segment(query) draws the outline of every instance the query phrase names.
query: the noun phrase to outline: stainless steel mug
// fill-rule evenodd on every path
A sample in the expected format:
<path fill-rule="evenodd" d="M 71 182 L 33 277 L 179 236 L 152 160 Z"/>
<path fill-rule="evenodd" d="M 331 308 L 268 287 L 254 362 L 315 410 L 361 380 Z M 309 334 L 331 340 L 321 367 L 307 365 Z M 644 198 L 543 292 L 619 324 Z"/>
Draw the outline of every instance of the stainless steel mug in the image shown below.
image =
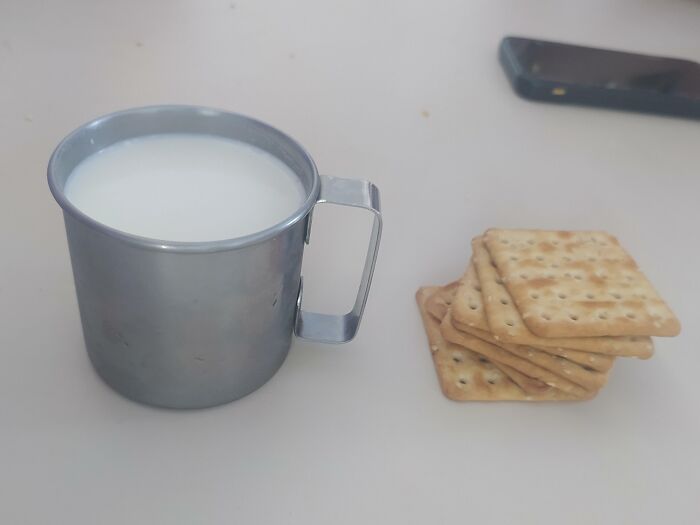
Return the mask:
<path fill-rule="evenodd" d="M 63 211 L 87 353 L 100 376 L 117 391 L 134 400 L 153 405 L 176 408 L 210 407 L 237 399 L 260 387 L 279 369 L 289 351 L 293 334 L 311 340 L 332 343 L 348 342 L 356 334 L 368 293 L 379 245 L 382 224 L 378 190 L 371 182 L 319 176 L 312 158 L 295 140 L 266 124 L 238 114 L 190 106 L 155 106 L 118 112 L 94 120 L 68 135 L 56 148 L 47 166 L 50 190 Z M 118 141 L 158 133 L 190 133 L 214 135 L 244 141 L 275 155 L 294 171 L 306 190 L 306 200 L 290 217 L 275 226 L 247 236 L 213 242 L 176 242 L 140 237 L 105 226 L 80 211 L 67 200 L 63 189 L 72 170 L 86 157 Z M 318 202 L 365 208 L 374 214 L 374 223 L 360 287 L 353 309 L 343 316 L 303 311 L 301 266 L 304 244 L 308 242 L 313 208 Z"/>

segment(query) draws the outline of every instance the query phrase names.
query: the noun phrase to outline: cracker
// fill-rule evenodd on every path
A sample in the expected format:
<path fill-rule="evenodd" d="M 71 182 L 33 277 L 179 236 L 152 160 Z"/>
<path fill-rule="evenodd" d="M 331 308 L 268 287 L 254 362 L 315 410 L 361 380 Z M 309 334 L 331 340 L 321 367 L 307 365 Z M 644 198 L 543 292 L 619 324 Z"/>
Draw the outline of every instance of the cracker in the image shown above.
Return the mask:
<path fill-rule="evenodd" d="M 470 349 L 446 342 L 441 334 L 439 322 L 429 314 L 424 305 L 427 298 L 438 288 L 420 288 L 416 296 L 429 340 L 432 354 L 442 391 L 447 398 L 457 401 L 496 401 L 500 400 L 521 401 L 573 401 L 577 398 L 545 384 L 501 363 L 497 365 Z"/>
<path fill-rule="evenodd" d="M 486 360 L 481 360 L 479 355 L 469 349 L 448 343 L 442 336 L 439 322 L 427 312 L 425 305 L 426 299 L 438 289 L 435 287 L 426 287 L 418 290 L 416 297 L 428 339 L 433 360 L 441 388 L 445 396 L 456 401 L 469 401 L 528 400 L 529 396 L 515 383 L 496 367 Z"/>
<path fill-rule="evenodd" d="M 558 347 L 530 346 L 532 348 L 567 359 L 583 366 L 588 367 L 599 372 L 606 372 L 611 369 L 615 361 L 615 357 L 610 355 L 600 354 Z"/>
<path fill-rule="evenodd" d="M 497 366 L 515 383 L 527 394 L 534 400 L 574 400 L 579 399 L 574 396 L 567 394 L 556 388 L 550 386 L 539 380 L 530 377 L 517 370 L 502 363 L 498 363 Z"/>
<path fill-rule="evenodd" d="M 452 320 L 452 326 L 457 329 L 479 338 L 486 342 L 499 347 L 517 356 L 571 381 L 589 390 L 600 390 L 607 382 L 609 369 L 602 372 L 596 370 L 586 364 L 582 365 L 566 358 L 561 357 L 527 346 L 510 343 L 506 343 L 495 340 L 490 333 L 469 327 L 465 330 L 460 330 L 459 326 Z"/>
<path fill-rule="evenodd" d="M 459 285 L 459 282 L 454 282 L 442 287 L 436 287 L 434 291 L 426 299 L 425 305 L 428 312 L 439 320 L 443 319 L 451 305 L 455 294 L 455 291 Z"/>
<path fill-rule="evenodd" d="M 481 237 L 477 237 L 472 241 L 474 263 L 478 278 L 481 284 L 484 308 L 491 331 L 498 340 L 534 346 L 565 348 L 609 355 L 638 357 L 645 359 L 653 356 L 653 345 L 649 337 L 630 336 L 626 337 L 575 337 L 545 338 L 533 334 L 525 324 L 508 290 L 504 284 L 498 271 L 494 265 Z"/>
<path fill-rule="evenodd" d="M 458 322 L 478 329 L 488 331 L 489 327 L 486 319 L 482 297 L 482 290 L 473 261 L 470 262 L 464 275 L 459 281 L 452 304 L 452 311 L 453 319 Z"/>
<path fill-rule="evenodd" d="M 580 352 L 583 356 L 593 356 L 594 359 L 581 359 L 585 362 L 580 364 L 573 360 L 557 358 L 547 353 L 530 348 L 500 343 L 493 338 L 490 333 L 474 327 L 466 326 L 466 332 L 486 341 L 499 346 L 523 358 L 528 359 L 559 375 L 567 376 L 572 381 L 588 389 L 600 389 L 607 380 L 607 375 L 600 374 L 590 365 L 590 361 L 594 362 L 607 360 L 611 362 L 613 358 Z M 444 287 L 439 288 L 426 299 L 426 310 L 437 319 L 442 320 L 452 305 L 458 283 L 452 283 Z M 519 372 L 513 373 L 514 368 L 502 366 L 502 362 L 494 364 L 525 391 L 529 393 L 542 393 L 551 387 L 538 380 L 530 378 Z M 462 324 L 457 322 L 452 318 L 453 326 L 459 329 Z M 474 299 L 480 303 L 480 292 L 476 290 L 477 295 Z M 486 325 L 483 310 L 478 310 L 479 313 Z M 609 370 L 609 365 L 602 372 Z"/>
<path fill-rule="evenodd" d="M 518 356 L 500 347 L 458 330 L 452 325 L 450 312 L 443 320 L 440 326 L 444 340 L 468 348 L 498 363 L 502 363 L 515 369 L 532 378 L 537 379 L 552 387 L 579 398 L 591 398 L 597 391 L 589 391 L 581 386 L 542 367 L 524 358 Z"/>
<path fill-rule="evenodd" d="M 425 308 L 427 312 L 437 320 L 441 322 L 447 313 L 455 293 L 455 282 L 443 287 L 435 288 L 433 292 L 429 294 L 425 301 Z M 491 363 L 497 368 L 501 371 L 528 394 L 538 394 L 538 399 L 544 396 L 550 398 L 558 398 L 558 394 L 547 394 L 551 387 L 538 380 L 529 377 L 515 370 L 500 363 Z M 479 361 L 483 363 L 490 363 L 485 357 L 478 355 Z"/>
<path fill-rule="evenodd" d="M 508 230 L 491 229 L 484 235 L 484 242 L 527 327 L 535 334 L 546 338 L 561 337 L 630 336 L 648 335 L 659 336 L 676 336 L 680 330 L 680 323 L 615 237 L 604 232 L 590 231 L 568 232 L 562 231 Z"/>
<path fill-rule="evenodd" d="M 469 267 L 453 292 L 454 284 L 450 285 L 450 290 L 431 296 L 427 303 L 434 301 L 439 304 L 439 314 L 435 316 L 442 319 L 451 305 L 452 319 L 453 325 L 460 330 L 497 344 L 490 332 L 483 306 L 481 287 L 472 261 L 470 261 Z M 611 369 L 614 362 L 614 357 L 605 355 L 557 347 L 546 347 L 542 346 L 534 348 L 566 359 L 600 372 L 605 372 Z"/>
<path fill-rule="evenodd" d="M 557 356 L 564 358 L 599 372 L 606 372 L 611 369 L 616 357 L 607 355 L 555 347 L 540 347 L 532 346 L 532 348 Z M 461 331 L 469 333 L 494 344 L 501 345 L 506 344 L 501 341 L 496 340 L 489 332 L 482 330 L 457 322 L 453 315 L 452 322 L 453 326 Z"/>

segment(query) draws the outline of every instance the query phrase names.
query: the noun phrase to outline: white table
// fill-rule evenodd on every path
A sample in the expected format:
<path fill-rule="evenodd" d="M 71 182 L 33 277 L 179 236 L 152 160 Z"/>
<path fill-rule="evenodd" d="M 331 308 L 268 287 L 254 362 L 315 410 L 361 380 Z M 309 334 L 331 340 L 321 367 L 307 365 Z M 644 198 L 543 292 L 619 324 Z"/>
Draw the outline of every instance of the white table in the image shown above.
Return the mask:
<path fill-rule="evenodd" d="M 698 234 L 700 183 L 700 123 L 660 117 L 529 103 L 513 95 L 495 58 L 503 34 L 520 34 L 699 59 L 700 4 L 688 1 L 523 2 L 486 0 L 423 2 L 199 1 L 46 2 L 5 0 L 0 9 L 0 524 L 386 523 L 681 524 L 700 523 L 700 386 L 700 343 L 695 316 L 700 295 Z M 66 133 L 88 119 L 119 108 L 167 102 L 208 105 L 254 115 L 290 133 L 310 149 L 323 173 L 372 179 L 382 190 L 386 232 L 361 334 L 344 348 L 296 342 L 283 369 L 266 386 L 244 399 L 216 409 L 185 412 L 152 409 L 127 401 L 107 388 L 92 371 L 84 351 L 60 210 L 48 192 L 44 174 L 49 152 Z M 685 323 L 681 338 L 657 341 L 657 354 L 651 361 L 621 360 L 608 387 L 591 403 L 545 405 L 453 403 L 440 393 L 412 294 L 420 284 L 443 283 L 461 274 L 469 252 L 469 239 L 489 226 L 604 228 L 619 236 Z M 369 217 L 336 209 L 319 212 L 305 266 L 307 306 L 335 310 L 350 304 L 359 276 Z"/>

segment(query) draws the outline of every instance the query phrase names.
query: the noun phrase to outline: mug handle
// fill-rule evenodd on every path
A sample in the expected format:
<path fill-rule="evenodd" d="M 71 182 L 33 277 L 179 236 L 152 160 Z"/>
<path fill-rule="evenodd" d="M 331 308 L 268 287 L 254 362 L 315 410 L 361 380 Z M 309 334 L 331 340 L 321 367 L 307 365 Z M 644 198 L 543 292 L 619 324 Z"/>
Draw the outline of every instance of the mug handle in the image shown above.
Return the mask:
<path fill-rule="evenodd" d="M 353 339 L 357 332 L 367 299 L 378 252 L 382 226 L 379 191 L 375 185 L 368 181 L 321 176 L 320 192 L 316 204 L 326 203 L 363 208 L 373 212 L 374 216 L 372 231 L 361 281 L 355 303 L 351 311 L 343 315 L 331 315 L 306 311 L 301 308 L 303 289 L 303 277 L 301 282 L 297 303 L 297 312 L 295 326 L 295 334 L 299 337 L 317 342 L 330 343 L 344 343 Z M 305 241 L 308 245 L 311 223 L 311 216 L 309 216 Z"/>

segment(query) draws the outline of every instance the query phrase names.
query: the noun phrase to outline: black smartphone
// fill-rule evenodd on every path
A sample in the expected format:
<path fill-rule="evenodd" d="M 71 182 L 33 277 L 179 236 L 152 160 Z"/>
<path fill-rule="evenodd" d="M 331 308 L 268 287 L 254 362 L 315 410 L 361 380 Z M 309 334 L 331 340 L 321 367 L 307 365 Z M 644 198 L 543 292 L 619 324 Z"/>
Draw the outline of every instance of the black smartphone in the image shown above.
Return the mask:
<path fill-rule="evenodd" d="M 509 36 L 502 40 L 499 51 L 499 57 L 508 77 L 516 92 L 525 98 L 550 102 L 578 104 L 656 113 L 695 118 L 700 118 L 700 64 L 687 60 L 638 54 Z"/>

